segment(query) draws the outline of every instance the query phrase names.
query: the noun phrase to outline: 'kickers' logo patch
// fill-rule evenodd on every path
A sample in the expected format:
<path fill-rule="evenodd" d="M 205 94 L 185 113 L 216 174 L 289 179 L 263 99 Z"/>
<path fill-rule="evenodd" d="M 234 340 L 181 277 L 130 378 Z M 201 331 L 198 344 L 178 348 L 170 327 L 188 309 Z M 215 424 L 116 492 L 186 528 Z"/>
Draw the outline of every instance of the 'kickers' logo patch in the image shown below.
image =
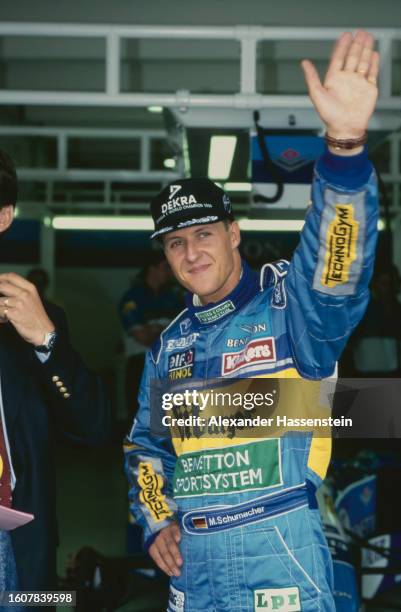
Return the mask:
<path fill-rule="evenodd" d="M 302 611 L 299 592 L 299 587 L 287 587 L 289 588 L 267 589 L 262 589 L 254 590 L 254 610 L 260 612 L 264 611 L 293 612 L 298 612 Z"/>
<path fill-rule="evenodd" d="M 274 337 L 264 337 L 250 341 L 244 349 L 240 351 L 223 353 L 222 358 L 222 376 L 230 375 L 246 367 L 253 365 L 257 365 L 276 361 Z"/>
<path fill-rule="evenodd" d="M 357 244 L 359 227 L 359 223 L 354 218 L 354 208 L 352 204 L 335 204 L 335 217 L 328 227 L 326 242 L 326 254 L 324 267 L 321 280 L 322 284 L 327 287 L 334 287 L 348 282 L 350 277 L 350 269 L 357 256 Z"/>
<path fill-rule="evenodd" d="M 175 353 L 169 356 L 168 361 L 168 378 L 171 380 L 175 380 L 179 379 L 192 377 L 193 372 L 194 356 L 194 348 L 186 351 Z"/>

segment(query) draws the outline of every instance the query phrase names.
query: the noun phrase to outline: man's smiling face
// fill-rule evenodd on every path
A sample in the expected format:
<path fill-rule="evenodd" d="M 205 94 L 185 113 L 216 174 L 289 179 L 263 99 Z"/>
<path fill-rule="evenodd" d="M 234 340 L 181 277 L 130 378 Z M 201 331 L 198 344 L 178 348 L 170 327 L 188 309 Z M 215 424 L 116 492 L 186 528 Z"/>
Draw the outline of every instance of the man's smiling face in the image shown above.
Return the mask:
<path fill-rule="evenodd" d="M 238 248 L 240 241 L 239 225 L 235 222 L 230 223 L 218 222 L 211 224 L 194 226 L 189 228 L 173 231 L 162 238 L 166 257 L 176 278 L 181 285 L 191 292 L 199 296 L 203 304 L 219 301 L 234 289 L 239 280 L 241 271 L 241 263 Z"/>

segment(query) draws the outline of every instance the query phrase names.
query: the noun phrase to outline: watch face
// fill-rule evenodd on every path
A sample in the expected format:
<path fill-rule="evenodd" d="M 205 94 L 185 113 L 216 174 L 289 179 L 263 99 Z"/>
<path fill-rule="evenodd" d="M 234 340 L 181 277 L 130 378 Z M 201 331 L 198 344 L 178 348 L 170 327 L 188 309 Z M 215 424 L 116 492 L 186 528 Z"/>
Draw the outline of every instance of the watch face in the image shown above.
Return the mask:
<path fill-rule="evenodd" d="M 35 347 L 35 351 L 42 353 L 47 353 L 51 351 L 56 341 L 57 336 L 57 332 L 53 331 L 46 334 L 45 340 L 44 344 L 39 346 Z"/>
<path fill-rule="evenodd" d="M 55 343 L 57 335 L 58 334 L 54 331 L 49 333 L 46 339 L 46 344 L 49 351 L 52 349 Z"/>

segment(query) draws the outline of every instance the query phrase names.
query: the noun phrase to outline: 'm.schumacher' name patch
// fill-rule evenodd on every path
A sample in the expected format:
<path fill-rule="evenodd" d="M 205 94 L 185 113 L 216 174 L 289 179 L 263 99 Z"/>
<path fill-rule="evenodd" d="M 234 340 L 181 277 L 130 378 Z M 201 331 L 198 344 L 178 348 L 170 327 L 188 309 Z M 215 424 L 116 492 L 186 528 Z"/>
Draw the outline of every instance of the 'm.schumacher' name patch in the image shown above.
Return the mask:
<path fill-rule="evenodd" d="M 160 474 L 156 474 L 151 463 L 149 462 L 140 462 L 139 465 L 138 483 L 141 489 L 139 496 L 141 503 L 144 504 L 151 514 L 154 521 L 157 522 L 161 522 L 173 514 L 169 507 L 161 490 L 163 483 L 163 479 Z"/>

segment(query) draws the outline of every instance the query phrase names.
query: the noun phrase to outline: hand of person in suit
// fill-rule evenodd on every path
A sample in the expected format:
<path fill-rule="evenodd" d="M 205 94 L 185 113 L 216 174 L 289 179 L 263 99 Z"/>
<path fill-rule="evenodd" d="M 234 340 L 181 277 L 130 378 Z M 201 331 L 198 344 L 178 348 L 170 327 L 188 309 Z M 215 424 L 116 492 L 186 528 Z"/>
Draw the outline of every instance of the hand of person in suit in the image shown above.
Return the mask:
<path fill-rule="evenodd" d="M 23 339 L 34 346 L 39 346 L 43 344 L 45 340 L 46 334 L 55 330 L 55 326 L 49 318 L 46 312 L 35 286 L 24 278 L 15 273 L 5 273 L 0 275 L 0 316 L 4 321 L 7 320 L 11 323 Z"/>

